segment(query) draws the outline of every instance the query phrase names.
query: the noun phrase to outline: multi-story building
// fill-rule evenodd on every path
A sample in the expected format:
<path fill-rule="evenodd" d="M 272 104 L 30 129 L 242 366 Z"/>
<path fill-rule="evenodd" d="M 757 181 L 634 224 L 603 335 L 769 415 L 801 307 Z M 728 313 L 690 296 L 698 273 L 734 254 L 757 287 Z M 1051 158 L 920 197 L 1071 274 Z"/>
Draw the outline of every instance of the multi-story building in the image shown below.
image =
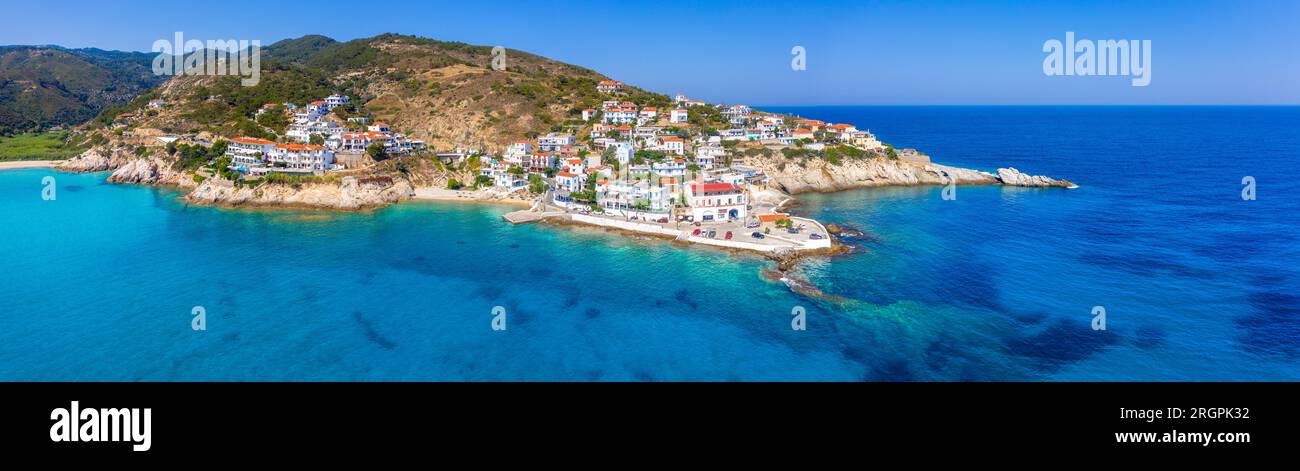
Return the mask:
<path fill-rule="evenodd" d="M 334 94 L 329 96 L 325 100 L 328 109 L 332 111 L 335 107 L 346 105 L 350 102 L 350 96 Z"/>
<path fill-rule="evenodd" d="M 237 168 L 242 167 L 245 169 L 262 166 L 265 157 L 275 145 L 275 142 L 263 139 L 244 137 L 229 139 L 226 154 L 232 161 L 232 165 Z"/>
<path fill-rule="evenodd" d="M 314 120 L 316 121 L 298 122 L 290 125 L 287 129 L 286 136 L 302 142 L 309 142 L 312 135 L 319 135 L 326 140 L 343 133 L 343 129 L 334 122 L 330 121 Z"/>
<path fill-rule="evenodd" d="M 637 122 L 638 116 L 638 110 L 633 106 L 629 107 L 625 106 L 617 106 L 605 109 L 602 118 L 602 122 L 608 124 L 625 125 Z"/>
<path fill-rule="evenodd" d="M 694 221 L 706 222 L 711 221 L 743 220 L 747 214 L 747 208 L 744 191 L 731 183 L 703 183 L 688 185 L 686 195 Z"/>
<path fill-rule="evenodd" d="M 570 134 L 565 134 L 551 133 L 538 138 L 538 147 L 541 152 L 555 152 L 566 146 L 572 146 L 574 143 L 574 136 Z"/>
<path fill-rule="evenodd" d="M 537 173 L 543 173 L 549 168 L 553 167 L 555 160 L 553 153 L 542 152 L 528 154 L 524 160 L 524 167 L 528 172 Z"/>
<path fill-rule="evenodd" d="M 598 91 L 604 93 L 609 93 L 620 92 L 624 90 L 626 86 L 624 83 L 612 80 L 605 80 L 598 83 L 597 88 Z"/>
<path fill-rule="evenodd" d="M 671 111 L 670 116 L 670 122 L 675 124 L 686 123 L 688 122 L 688 110 L 684 108 L 676 108 Z"/>
<path fill-rule="evenodd" d="M 290 144 L 279 144 L 272 147 L 266 155 L 266 161 L 271 167 L 302 171 L 323 171 L 332 169 L 334 162 L 334 153 L 318 145 Z"/>

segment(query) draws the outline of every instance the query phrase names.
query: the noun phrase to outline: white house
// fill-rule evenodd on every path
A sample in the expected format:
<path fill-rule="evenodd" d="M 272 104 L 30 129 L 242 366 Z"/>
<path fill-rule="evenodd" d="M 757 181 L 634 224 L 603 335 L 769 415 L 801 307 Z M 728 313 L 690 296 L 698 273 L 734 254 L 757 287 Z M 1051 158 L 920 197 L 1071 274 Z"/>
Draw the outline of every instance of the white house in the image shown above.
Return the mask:
<path fill-rule="evenodd" d="M 722 110 L 721 114 L 726 117 L 731 118 L 744 118 L 751 114 L 752 112 L 751 108 L 745 105 L 733 105 Z"/>
<path fill-rule="evenodd" d="M 538 146 L 540 151 L 547 152 L 555 152 L 566 146 L 572 146 L 574 143 L 574 136 L 570 134 L 565 134 L 551 133 L 538 138 Z"/>
<path fill-rule="evenodd" d="M 635 154 L 635 149 L 630 143 L 617 143 L 615 146 L 615 158 L 621 166 L 626 166 L 633 158 Z"/>
<path fill-rule="evenodd" d="M 695 157 L 697 164 L 706 169 L 713 168 L 719 161 L 724 159 L 727 153 L 725 148 L 715 145 L 696 147 L 696 155 Z"/>
<path fill-rule="evenodd" d="M 684 177 L 687 172 L 687 163 L 682 159 L 673 159 L 673 160 L 656 163 L 652 165 L 652 170 L 655 174 L 667 177 Z"/>
<path fill-rule="evenodd" d="M 660 141 L 659 148 L 661 150 L 678 155 L 684 155 L 685 151 L 685 140 L 678 137 L 661 137 L 657 139 Z"/>
<path fill-rule="evenodd" d="M 327 140 L 332 137 L 336 136 L 343 133 L 343 129 L 332 121 L 323 121 L 318 120 L 291 124 L 287 129 L 286 136 L 293 138 L 301 142 L 309 142 L 311 135 L 320 135 Z"/>
<path fill-rule="evenodd" d="M 554 155 L 550 153 L 541 152 L 543 153 L 529 153 L 525 159 L 524 166 L 527 171 L 535 173 L 540 173 L 545 172 L 546 169 L 554 166 Z"/>
<path fill-rule="evenodd" d="M 584 160 L 579 158 L 570 158 L 564 160 L 561 164 L 561 169 L 565 172 L 581 175 L 585 174 L 587 166 Z"/>
<path fill-rule="evenodd" d="M 582 112 L 582 119 L 584 122 L 592 120 L 597 114 L 597 110 L 593 109 L 584 109 Z"/>
<path fill-rule="evenodd" d="M 670 123 L 688 123 L 688 110 L 684 108 L 676 108 L 671 111 L 670 116 Z"/>
<path fill-rule="evenodd" d="M 532 146 L 530 142 L 526 140 L 520 140 L 508 145 L 503 155 L 503 160 L 511 164 L 522 166 L 523 162 L 527 155 L 532 152 Z"/>
<path fill-rule="evenodd" d="M 604 93 L 622 92 L 626 87 L 624 83 L 612 80 L 605 80 L 598 83 L 597 88 L 598 91 Z"/>
<path fill-rule="evenodd" d="M 333 109 L 339 106 L 347 105 L 350 100 L 350 96 L 334 94 L 326 98 L 325 101 L 328 109 L 332 111 Z"/>
<path fill-rule="evenodd" d="M 309 112 L 313 113 L 318 116 L 328 113 L 330 109 L 326 101 L 320 100 L 309 103 L 306 108 Z"/>
<path fill-rule="evenodd" d="M 585 179 L 579 174 L 568 172 L 560 172 L 556 174 L 556 184 L 559 189 L 565 190 L 571 192 L 577 192 L 581 191 Z"/>
<path fill-rule="evenodd" d="M 640 122 L 643 123 L 648 122 L 652 122 L 657 119 L 658 114 L 657 108 L 653 107 L 646 107 L 640 110 Z"/>
<path fill-rule="evenodd" d="M 704 183 L 687 185 L 687 197 L 694 221 L 706 222 L 711 221 L 744 220 L 747 214 L 747 207 L 743 190 L 730 183 Z"/>
<path fill-rule="evenodd" d="M 815 133 L 808 129 L 796 129 L 790 133 L 790 137 L 796 140 L 800 140 L 804 139 L 815 140 Z"/>
<path fill-rule="evenodd" d="M 606 108 L 602 116 L 602 122 L 609 124 L 625 125 L 635 123 L 638 118 L 638 110 L 634 107 L 619 106 L 615 107 Z"/>

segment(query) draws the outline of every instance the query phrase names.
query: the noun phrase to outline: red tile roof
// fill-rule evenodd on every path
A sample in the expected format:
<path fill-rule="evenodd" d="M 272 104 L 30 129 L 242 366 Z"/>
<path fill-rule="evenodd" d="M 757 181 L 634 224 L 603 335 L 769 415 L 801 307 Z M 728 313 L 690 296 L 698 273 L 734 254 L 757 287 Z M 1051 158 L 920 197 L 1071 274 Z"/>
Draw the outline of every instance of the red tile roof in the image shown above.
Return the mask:
<path fill-rule="evenodd" d="M 739 192 L 739 189 L 730 183 L 708 183 L 704 184 L 699 184 L 691 185 L 692 193 L 697 194 L 720 193 L 726 193 Z"/>
<path fill-rule="evenodd" d="M 259 145 L 274 145 L 275 142 L 263 139 L 247 137 L 232 138 L 230 141 L 244 144 Z"/>

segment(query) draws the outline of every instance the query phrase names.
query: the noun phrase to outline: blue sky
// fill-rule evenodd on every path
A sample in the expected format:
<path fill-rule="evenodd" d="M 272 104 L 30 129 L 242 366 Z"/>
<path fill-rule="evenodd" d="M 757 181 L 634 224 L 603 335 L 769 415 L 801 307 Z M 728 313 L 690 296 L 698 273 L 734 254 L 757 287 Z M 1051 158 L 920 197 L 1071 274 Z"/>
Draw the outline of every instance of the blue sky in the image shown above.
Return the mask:
<path fill-rule="evenodd" d="M 598 70 L 612 77 L 664 93 L 683 92 L 698 99 L 771 105 L 864 104 L 1300 104 L 1300 2 L 1288 0 L 1244 1 L 861 1 L 546 1 L 524 2 L 458 1 L 228 1 L 218 2 L 142 1 L 124 5 L 76 0 L 52 2 L 10 2 L 0 37 L 0 44 L 44 44 L 124 50 L 147 50 L 155 39 L 170 39 L 176 30 L 196 39 L 261 39 L 265 45 L 281 39 L 316 33 L 344 40 L 392 32 L 520 49 Z M 1135 39 L 1152 41 L 1152 81 L 1148 87 L 1132 87 L 1128 77 L 1048 77 L 1042 71 L 1044 40 L 1063 39 L 1068 30 L 1081 39 Z M 795 71 L 790 67 L 794 45 L 807 50 L 807 70 Z"/>

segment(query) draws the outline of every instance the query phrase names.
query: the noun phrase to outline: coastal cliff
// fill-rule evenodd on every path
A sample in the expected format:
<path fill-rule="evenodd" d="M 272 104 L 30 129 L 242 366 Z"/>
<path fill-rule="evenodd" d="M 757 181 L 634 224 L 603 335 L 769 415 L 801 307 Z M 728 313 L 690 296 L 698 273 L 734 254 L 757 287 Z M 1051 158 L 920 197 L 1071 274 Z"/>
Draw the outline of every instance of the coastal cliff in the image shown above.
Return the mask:
<path fill-rule="evenodd" d="M 955 179 L 958 185 L 998 185 L 1040 187 L 1071 187 L 1071 182 L 1046 177 L 1026 175 L 1013 168 L 998 169 L 998 174 L 931 163 L 912 162 L 885 158 L 852 159 L 834 163 L 818 159 L 796 160 L 784 159 L 778 155 L 753 159 L 747 163 L 761 170 L 769 176 L 773 184 L 791 194 L 814 192 L 832 192 L 850 189 L 890 186 L 944 185 Z"/>
<path fill-rule="evenodd" d="M 349 210 L 371 209 L 388 205 L 414 197 L 414 188 L 405 180 L 386 177 L 343 177 L 339 183 L 307 183 L 299 185 L 277 184 L 265 184 L 254 187 L 242 186 L 226 180 L 208 179 L 183 198 L 192 204 L 233 207 L 250 206 L 302 207 L 320 209 Z"/>
<path fill-rule="evenodd" d="M 157 155 L 148 154 L 140 156 L 122 148 L 98 147 L 86 151 L 79 155 L 55 165 L 56 169 L 73 172 L 112 172 L 108 179 L 109 182 L 122 183 L 177 186 L 189 189 L 195 185 L 190 174 L 173 170 L 171 162 Z"/>

